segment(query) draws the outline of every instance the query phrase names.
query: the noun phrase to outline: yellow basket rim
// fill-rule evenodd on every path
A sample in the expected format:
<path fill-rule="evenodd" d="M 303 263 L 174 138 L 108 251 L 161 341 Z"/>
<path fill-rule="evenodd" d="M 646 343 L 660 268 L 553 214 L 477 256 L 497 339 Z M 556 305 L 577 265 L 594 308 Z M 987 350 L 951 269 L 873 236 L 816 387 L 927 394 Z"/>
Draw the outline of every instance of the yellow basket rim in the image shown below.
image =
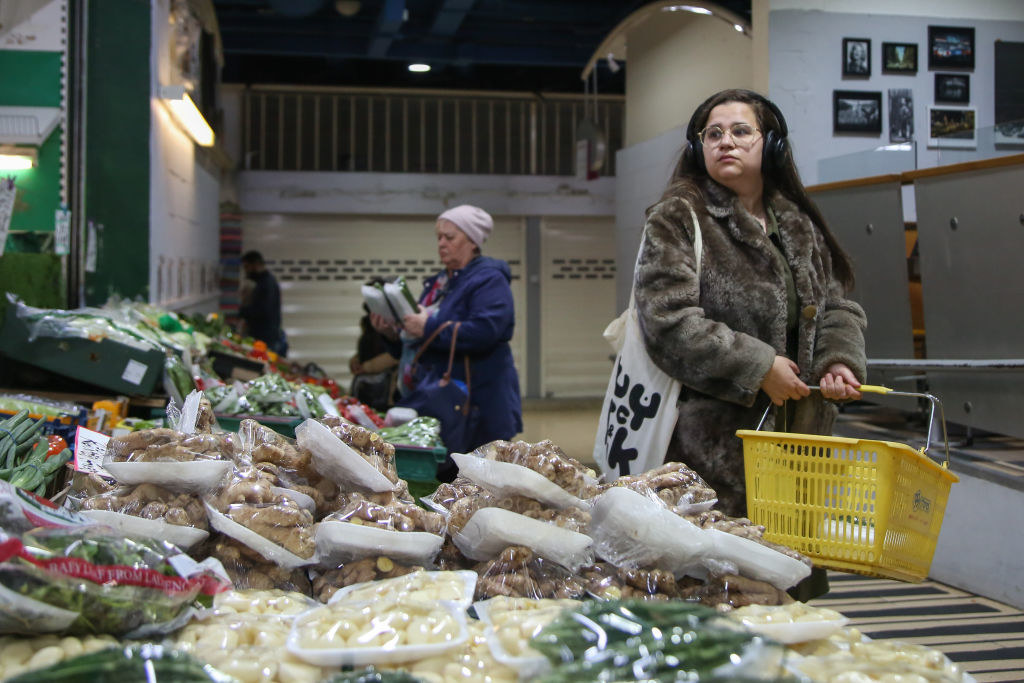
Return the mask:
<path fill-rule="evenodd" d="M 952 483 L 959 482 L 959 477 L 942 465 L 937 463 L 928 456 L 906 444 L 899 442 L 835 436 L 826 436 L 797 433 L 750 430 L 736 430 L 736 435 L 742 439 L 751 438 L 757 440 L 778 440 L 799 441 L 831 446 L 842 445 L 853 447 L 863 444 L 871 444 L 896 450 L 906 456 L 915 458 L 918 464 L 934 470 Z"/>

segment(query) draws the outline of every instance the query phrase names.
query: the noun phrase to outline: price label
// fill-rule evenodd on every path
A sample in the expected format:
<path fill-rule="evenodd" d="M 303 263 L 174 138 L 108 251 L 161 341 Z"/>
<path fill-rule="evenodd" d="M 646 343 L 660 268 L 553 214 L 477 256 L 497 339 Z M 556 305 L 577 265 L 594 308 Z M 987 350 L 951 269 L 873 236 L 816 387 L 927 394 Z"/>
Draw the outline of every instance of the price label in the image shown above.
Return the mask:
<path fill-rule="evenodd" d="M 142 381 L 148 369 L 146 365 L 131 358 L 128 362 L 121 376 L 122 380 L 138 386 Z"/>
<path fill-rule="evenodd" d="M 3 255 L 6 241 L 14 208 L 16 193 L 15 185 L 12 179 L 4 178 L 0 178 L 0 256 Z"/>
<path fill-rule="evenodd" d="M 110 437 L 104 434 L 78 426 L 75 438 L 74 469 L 87 474 L 99 474 L 105 476 L 110 476 L 103 467 L 103 462 Z"/>
<path fill-rule="evenodd" d="M 65 208 L 56 209 L 55 220 L 55 229 L 54 233 L 55 237 L 54 248 L 55 253 L 59 255 L 67 255 L 70 251 L 70 221 L 71 215 L 69 210 Z"/>

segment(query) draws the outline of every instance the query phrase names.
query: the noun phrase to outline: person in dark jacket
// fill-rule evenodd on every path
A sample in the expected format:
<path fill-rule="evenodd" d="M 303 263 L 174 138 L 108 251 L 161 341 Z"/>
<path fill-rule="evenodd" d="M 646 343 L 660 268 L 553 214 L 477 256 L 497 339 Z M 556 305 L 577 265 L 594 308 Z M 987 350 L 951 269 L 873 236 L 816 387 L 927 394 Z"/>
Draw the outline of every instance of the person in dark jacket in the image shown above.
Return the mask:
<path fill-rule="evenodd" d="M 248 251 L 242 257 L 241 262 L 247 278 L 253 282 L 253 286 L 244 293 L 238 313 L 245 323 L 245 334 L 266 343 L 267 348 L 283 356 L 287 354 L 288 345 L 281 323 L 281 299 L 280 288 L 275 277 L 267 269 L 261 253 L 257 251 Z"/>
<path fill-rule="evenodd" d="M 847 296 L 853 285 L 853 266 L 801 184 L 788 144 L 786 123 L 777 107 L 759 94 L 744 90 L 724 90 L 697 107 L 687 128 L 685 148 L 662 200 L 649 210 L 635 277 L 637 315 L 648 355 L 659 368 L 681 382 L 677 423 L 665 460 L 685 462 L 718 492 L 718 508 L 737 518 L 747 515 L 742 441 L 734 434 L 739 429 L 755 429 L 768 404 L 778 406 L 766 429 L 828 435 L 838 410 L 832 400 L 861 398 L 858 389 L 866 374 L 864 310 Z M 700 276 L 697 280 L 695 243 L 697 226 L 702 236 Z M 809 384 L 821 390 L 812 394 Z"/>
<path fill-rule="evenodd" d="M 419 301 L 419 311 L 404 318 L 401 325 L 402 335 L 416 349 L 446 321 L 461 322 L 456 342 L 456 361 L 453 365 L 453 379 L 464 382 L 466 378 L 461 353 L 470 360 L 470 399 L 476 425 L 464 444 L 445 444 L 451 451 L 466 452 L 493 440 L 510 439 L 522 430 L 521 403 L 518 378 L 509 344 L 513 334 L 515 319 L 510 270 L 506 262 L 481 255 L 481 247 L 494 227 L 490 214 L 477 207 L 462 205 L 441 213 L 436 223 L 438 253 L 444 269 L 426 279 Z M 436 337 L 420 358 L 420 370 L 447 369 L 453 329 L 450 325 Z M 372 315 L 374 327 L 395 341 L 399 331 L 380 316 Z M 406 393 L 416 384 L 409 367 L 403 367 L 399 382 Z"/>

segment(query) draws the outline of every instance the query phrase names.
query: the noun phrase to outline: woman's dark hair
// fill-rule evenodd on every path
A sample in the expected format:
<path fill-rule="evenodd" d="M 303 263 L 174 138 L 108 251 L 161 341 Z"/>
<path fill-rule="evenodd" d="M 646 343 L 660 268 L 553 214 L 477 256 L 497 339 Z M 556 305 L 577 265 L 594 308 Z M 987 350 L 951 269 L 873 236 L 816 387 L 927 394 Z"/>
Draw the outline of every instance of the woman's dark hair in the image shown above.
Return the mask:
<path fill-rule="evenodd" d="M 729 89 L 714 94 L 696 108 L 687 127 L 687 140 L 662 199 L 681 197 L 697 209 L 704 209 L 705 205 L 699 181 L 709 176 L 704 164 L 702 148 L 698 139 L 699 132 L 703 130 L 712 110 L 719 105 L 732 102 L 746 103 L 754 111 L 766 148 L 765 153 L 774 155 L 770 163 L 761 162 L 765 196 L 777 191 L 797 205 L 820 228 L 830 252 L 834 274 L 849 292 L 854 286 L 854 276 L 852 262 L 828 227 L 823 215 L 808 195 L 801 181 L 787 139 L 788 128 L 777 107 L 759 93 L 742 89 Z"/>

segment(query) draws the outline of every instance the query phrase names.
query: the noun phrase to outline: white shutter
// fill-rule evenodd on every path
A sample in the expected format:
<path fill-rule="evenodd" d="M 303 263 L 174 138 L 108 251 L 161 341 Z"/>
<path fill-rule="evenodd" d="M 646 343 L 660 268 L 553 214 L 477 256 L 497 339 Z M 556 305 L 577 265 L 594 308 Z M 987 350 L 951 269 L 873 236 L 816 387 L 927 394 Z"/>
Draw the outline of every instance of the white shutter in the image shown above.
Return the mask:
<path fill-rule="evenodd" d="M 604 395 L 611 369 L 611 348 L 601 336 L 605 326 L 615 315 L 615 265 L 614 218 L 550 217 L 543 220 L 541 243 L 541 364 L 541 395 L 547 397 L 591 397 Z"/>

